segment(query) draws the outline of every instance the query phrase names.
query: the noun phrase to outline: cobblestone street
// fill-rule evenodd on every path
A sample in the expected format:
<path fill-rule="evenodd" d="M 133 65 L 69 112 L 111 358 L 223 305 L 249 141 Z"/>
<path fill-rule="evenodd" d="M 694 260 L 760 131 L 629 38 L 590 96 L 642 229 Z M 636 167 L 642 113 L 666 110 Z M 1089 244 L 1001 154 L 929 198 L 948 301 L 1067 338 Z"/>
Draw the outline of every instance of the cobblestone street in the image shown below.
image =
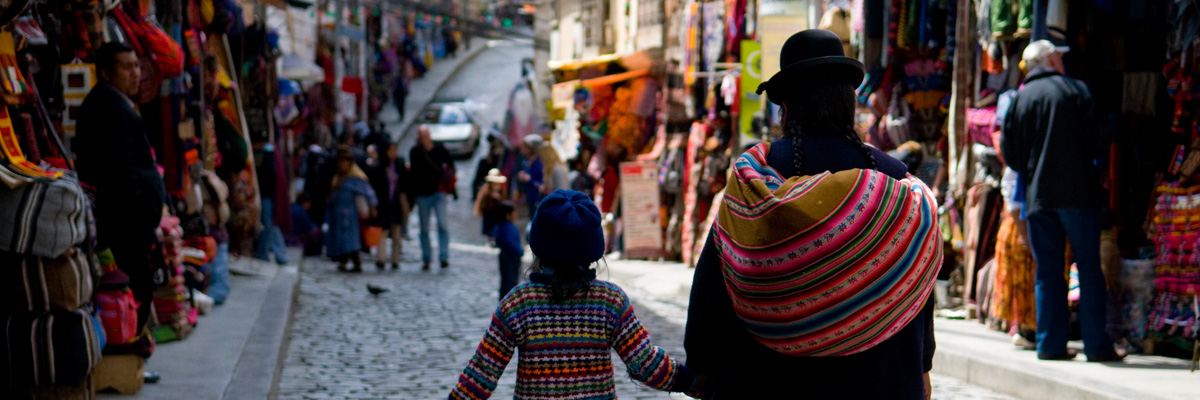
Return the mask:
<path fill-rule="evenodd" d="M 399 271 L 374 269 L 372 257 L 364 256 L 364 273 L 356 274 L 337 273 L 332 262 L 314 258 L 304 259 L 300 269 L 301 276 L 278 393 L 280 399 L 444 399 L 473 354 L 496 306 L 499 277 L 495 251 L 485 246 L 468 199 L 476 158 L 458 162 L 459 201 L 447 201 L 452 244 L 450 268 L 422 273 L 415 215 L 409 228 L 413 240 L 404 242 L 404 260 Z M 518 60 L 532 51 L 504 44 L 484 51 L 441 92 L 446 97 L 469 97 L 494 105 L 476 118 L 486 127 L 504 116 L 504 101 L 520 74 Z M 649 329 L 655 343 L 680 360 L 687 359 L 682 349 L 685 308 L 678 299 L 658 299 L 627 290 L 644 325 Z M 679 399 L 687 397 L 643 388 L 628 378 L 623 365 L 614 354 L 618 393 L 621 399 Z M 935 378 L 935 399 L 1003 399 L 1007 398 L 949 379 Z M 512 398 L 517 361 L 512 360 L 493 399 Z M 375 296 L 366 291 L 367 283 L 387 288 L 391 291 Z M 411 136 L 400 140 L 405 154 L 411 145 Z"/>

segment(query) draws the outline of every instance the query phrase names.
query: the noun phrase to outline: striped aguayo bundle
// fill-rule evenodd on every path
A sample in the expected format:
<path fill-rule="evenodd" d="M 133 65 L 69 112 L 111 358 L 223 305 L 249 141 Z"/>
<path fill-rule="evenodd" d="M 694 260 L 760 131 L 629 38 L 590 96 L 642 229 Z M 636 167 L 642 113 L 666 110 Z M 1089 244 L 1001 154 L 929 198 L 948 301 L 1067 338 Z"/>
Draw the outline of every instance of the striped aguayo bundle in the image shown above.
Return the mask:
<path fill-rule="evenodd" d="M 751 149 L 737 160 L 714 231 L 726 282 L 735 310 L 749 332 L 767 347 L 784 354 L 798 356 L 844 356 L 868 350 L 894 335 L 912 320 L 925 304 L 943 256 L 932 191 L 913 176 L 899 181 L 875 170 L 854 170 L 785 179 L 765 163 L 770 145 L 763 143 Z"/>
<path fill-rule="evenodd" d="M 610 352 L 614 349 L 628 367 L 630 377 L 652 388 L 673 391 L 688 391 L 694 382 L 694 376 L 685 366 L 651 343 L 649 333 L 640 323 L 627 296 L 618 286 L 607 282 L 594 280 L 587 291 L 560 302 L 553 301 L 549 286 L 532 281 L 515 287 L 501 302 L 483 339 L 450 395 L 450 399 L 478 400 L 490 398 L 515 350 L 520 349 L 514 398 L 522 400 L 577 399 L 595 400 L 616 399 L 615 380 Z"/>

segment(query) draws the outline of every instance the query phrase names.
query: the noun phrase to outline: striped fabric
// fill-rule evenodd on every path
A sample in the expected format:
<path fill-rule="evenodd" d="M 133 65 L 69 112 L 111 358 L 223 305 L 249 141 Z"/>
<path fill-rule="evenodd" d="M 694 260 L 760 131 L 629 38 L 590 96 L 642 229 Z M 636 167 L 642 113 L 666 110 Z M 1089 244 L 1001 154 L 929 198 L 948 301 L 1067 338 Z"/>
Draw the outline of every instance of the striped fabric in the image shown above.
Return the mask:
<path fill-rule="evenodd" d="M 616 351 L 625 363 L 632 378 L 650 387 L 661 390 L 682 391 L 690 389 L 694 379 L 686 367 L 672 358 L 662 349 L 651 344 L 649 334 L 636 317 L 628 298 L 618 286 L 604 281 L 593 281 L 588 291 L 558 303 L 553 302 L 548 287 L 539 283 L 525 283 L 513 289 L 501 302 L 481 343 L 450 394 L 449 399 L 486 399 L 490 397 L 515 350 L 520 349 L 514 398 L 531 400 L 546 399 L 616 399 L 615 384 L 610 348 Z"/>
<path fill-rule="evenodd" d="M 875 170 L 854 170 L 785 179 L 765 163 L 770 146 L 764 143 L 753 148 L 737 160 L 714 231 L 728 290 L 736 313 L 759 342 L 778 352 L 796 356 L 843 356 L 868 350 L 894 335 L 912 320 L 925 304 L 942 259 L 942 248 L 937 228 L 935 202 L 930 190 L 913 176 L 899 181 Z"/>

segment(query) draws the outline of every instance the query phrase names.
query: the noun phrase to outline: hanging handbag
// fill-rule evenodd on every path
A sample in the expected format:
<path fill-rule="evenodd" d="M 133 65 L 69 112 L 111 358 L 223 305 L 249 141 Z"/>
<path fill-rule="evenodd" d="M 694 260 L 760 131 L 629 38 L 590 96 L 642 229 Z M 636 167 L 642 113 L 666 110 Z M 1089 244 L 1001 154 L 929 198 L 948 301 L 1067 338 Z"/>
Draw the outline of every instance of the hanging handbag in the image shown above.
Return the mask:
<path fill-rule="evenodd" d="M 139 42 L 147 57 L 154 63 L 161 79 L 172 79 L 183 75 L 184 57 L 183 50 L 179 43 L 165 33 L 163 29 L 152 20 L 142 17 L 135 17 L 126 15 L 130 27 L 137 34 L 133 35 Z"/>
<path fill-rule="evenodd" d="M 143 104 L 151 102 L 158 96 L 162 86 L 162 78 L 155 62 L 141 42 L 137 37 L 139 30 L 135 22 L 120 6 L 109 12 L 127 39 L 126 44 L 133 48 L 139 58 L 146 61 L 138 63 L 142 73 L 138 94 L 132 99 L 139 104 Z"/>

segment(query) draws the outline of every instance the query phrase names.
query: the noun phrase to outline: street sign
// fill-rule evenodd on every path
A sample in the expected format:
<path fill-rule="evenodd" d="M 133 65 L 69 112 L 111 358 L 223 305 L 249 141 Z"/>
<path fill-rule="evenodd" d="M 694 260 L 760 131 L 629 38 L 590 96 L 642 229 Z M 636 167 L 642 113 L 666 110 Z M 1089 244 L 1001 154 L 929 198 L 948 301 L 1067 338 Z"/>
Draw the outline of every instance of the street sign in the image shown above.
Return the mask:
<path fill-rule="evenodd" d="M 645 259 L 656 258 L 662 255 L 663 243 L 657 165 L 652 161 L 620 163 L 620 178 L 622 219 L 624 243 L 625 259 Z"/>

